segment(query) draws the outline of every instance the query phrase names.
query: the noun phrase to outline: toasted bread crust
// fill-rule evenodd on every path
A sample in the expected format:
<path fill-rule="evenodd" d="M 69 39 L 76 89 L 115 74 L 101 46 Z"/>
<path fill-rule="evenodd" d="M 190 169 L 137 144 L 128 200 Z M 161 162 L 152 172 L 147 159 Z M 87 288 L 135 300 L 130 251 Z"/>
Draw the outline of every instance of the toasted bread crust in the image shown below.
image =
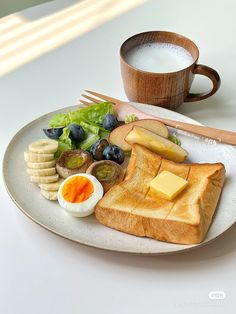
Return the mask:
<path fill-rule="evenodd" d="M 103 224 L 111 228 L 127 233 L 137 236 L 145 237 L 149 237 L 154 239 L 163 241 L 168 242 L 184 244 L 192 244 L 201 242 L 203 235 L 202 231 L 198 227 L 175 221 L 160 219 L 153 218 L 143 217 L 139 215 L 125 212 L 110 208 L 105 209 L 98 204 L 95 211 L 96 218 Z"/>
<path fill-rule="evenodd" d="M 223 163 L 205 164 L 179 164 L 163 159 L 140 145 L 134 144 L 131 157 L 127 170 L 125 180 L 118 185 L 113 187 L 98 203 L 95 209 L 95 214 L 98 220 L 103 224 L 114 229 L 138 236 L 144 236 L 163 241 L 184 244 L 195 244 L 203 241 L 209 228 L 223 187 L 225 175 L 225 169 Z M 154 199 L 149 197 L 147 193 L 149 180 L 164 169 L 168 169 L 181 176 L 189 179 L 189 186 L 184 193 L 179 196 L 172 202 L 161 199 Z M 141 170 L 140 165 L 144 166 Z"/>

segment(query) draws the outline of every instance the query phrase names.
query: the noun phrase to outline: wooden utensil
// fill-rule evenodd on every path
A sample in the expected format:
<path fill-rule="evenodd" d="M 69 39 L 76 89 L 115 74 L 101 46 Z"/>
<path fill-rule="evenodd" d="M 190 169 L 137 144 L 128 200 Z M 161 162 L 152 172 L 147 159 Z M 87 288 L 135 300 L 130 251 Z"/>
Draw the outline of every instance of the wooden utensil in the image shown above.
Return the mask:
<path fill-rule="evenodd" d="M 163 123 L 168 126 L 185 131 L 198 135 L 213 139 L 219 142 L 225 143 L 227 144 L 236 145 L 236 132 L 228 131 L 209 127 L 198 125 L 191 124 L 179 121 L 167 119 L 159 117 L 146 114 L 139 110 L 135 108 L 128 102 L 122 101 L 118 99 L 92 91 L 86 90 L 87 94 L 82 94 L 82 96 L 92 102 L 83 101 L 85 100 L 80 100 L 80 102 L 86 105 L 90 105 L 93 103 L 99 103 L 102 101 L 108 101 L 113 103 L 118 116 L 118 120 L 123 121 L 126 116 L 133 114 L 140 119 L 154 119 L 159 121 Z"/>

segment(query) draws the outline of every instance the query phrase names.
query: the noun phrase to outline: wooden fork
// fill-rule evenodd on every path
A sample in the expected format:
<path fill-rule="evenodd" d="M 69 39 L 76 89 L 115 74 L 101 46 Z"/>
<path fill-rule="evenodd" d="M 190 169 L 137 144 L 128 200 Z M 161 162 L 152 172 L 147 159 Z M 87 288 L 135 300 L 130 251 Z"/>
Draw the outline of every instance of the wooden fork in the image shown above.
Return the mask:
<path fill-rule="evenodd" d="M 228 131 L 209 127 L 197 125 L 192 124 L 179 121 L 162 118 L 157 116 L 149 115 L 135 108 L 128 102 L 122 101 L 118 99 L 95 92 L 87 90 L 84 91 L 88 94 L 82 94 L 82 96 L 91 102 L 84 101 L 83 99 L 79 101 L 85 105 L 90 105 L 93 103 L 99 103 L 102 101 L 108 101 L 113 103 L 118 116 L 118 120 L 122 121 L 127 116 L 133 114 L 140 119 L 154 119 L 159 121 L 163 123 L 168 126 L 185 131 L 198 135 L 213 139 L 219 142 L 225 143 L 227 144 L 236 145 L 236 132 Z M 96 98 L 92 97 L 96 95 Z"/>

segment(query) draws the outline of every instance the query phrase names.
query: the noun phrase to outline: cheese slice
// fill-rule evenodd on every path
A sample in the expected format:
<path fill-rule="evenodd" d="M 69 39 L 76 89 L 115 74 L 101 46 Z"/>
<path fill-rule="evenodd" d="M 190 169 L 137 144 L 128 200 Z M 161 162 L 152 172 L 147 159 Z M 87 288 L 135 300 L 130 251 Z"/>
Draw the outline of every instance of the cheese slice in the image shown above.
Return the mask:
<path fill-rule="evenodd" d="M 188 183 L 186 180 L 168 171 L 164 171 L 159 174 L 152 180 L 149 183 L 149 185 L 150 189 L 148 193 L 153 196 L 157 195 L 158 196 L 168 200 L 173 200 L 180 192 L 184 190 Z"/>

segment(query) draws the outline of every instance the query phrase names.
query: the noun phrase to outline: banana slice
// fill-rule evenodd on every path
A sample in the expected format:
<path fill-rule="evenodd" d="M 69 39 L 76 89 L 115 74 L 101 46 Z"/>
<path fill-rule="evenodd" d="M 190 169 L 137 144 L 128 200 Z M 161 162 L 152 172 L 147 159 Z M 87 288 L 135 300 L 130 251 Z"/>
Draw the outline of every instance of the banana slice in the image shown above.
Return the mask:
<path fill-rule="evenodd" d="M 56 169 L 54 166 L 54 168 L 38 169 L 29 169 L 29 168 L 26 170 L 29 175 L 36 176 L 48 176 L 56 174 Z"/>
<path fill-rule="evenodd" d="M 59 177 L 58 173 L 53 175 L 49 176 L 30 176 L 31 183 L 32 182 L 37 183 L 49 183 L 58 181 Z"/>
<path fill-rule="evenodd" d="M 56 140 L 48 139 L 41 139 L 39 140 L 38 140 L 29 145 L 28 149 L 29 149 L 30 152 L 42 154 L 51 154 L 55 153 L 58 149 L 58 143 Z"/>
<path fill-rule="evenodd" d="M 41 189 L 40 194 L 41 192 L 41 196 L 42 194 L 46 199 L 54 201 L 56 201 L 58 198 L 57 194 L 58 195 L 57 191 L 49 191 Z"/>
<path fill-rule="evenodd" d="M 28 168 L 33 169 L 45 169 L 55 167 L 56 163 L 56 160 L 51 160 L 53 161 L 43 162 L 27 162 L 27 164 Z"/>
<path fill-rule="evenodd" d="M 64 180 L 65 179 L 59 178 L 60 179 L 56 182 L 50 183 L 43 183 L 39 184 L 39 186 L 42 190 L 49 191 L 58 191 L 60 186 Z"/>
<path fill-rule="evenodd" d="M 27 151 L 25 152 L 24 153 L 24 158 L 26 162 L 43 162 L 50 161 L 54 160 L 54 154 L 42 154 L 44 153 L 40 154 L 34 153 Z"/>

